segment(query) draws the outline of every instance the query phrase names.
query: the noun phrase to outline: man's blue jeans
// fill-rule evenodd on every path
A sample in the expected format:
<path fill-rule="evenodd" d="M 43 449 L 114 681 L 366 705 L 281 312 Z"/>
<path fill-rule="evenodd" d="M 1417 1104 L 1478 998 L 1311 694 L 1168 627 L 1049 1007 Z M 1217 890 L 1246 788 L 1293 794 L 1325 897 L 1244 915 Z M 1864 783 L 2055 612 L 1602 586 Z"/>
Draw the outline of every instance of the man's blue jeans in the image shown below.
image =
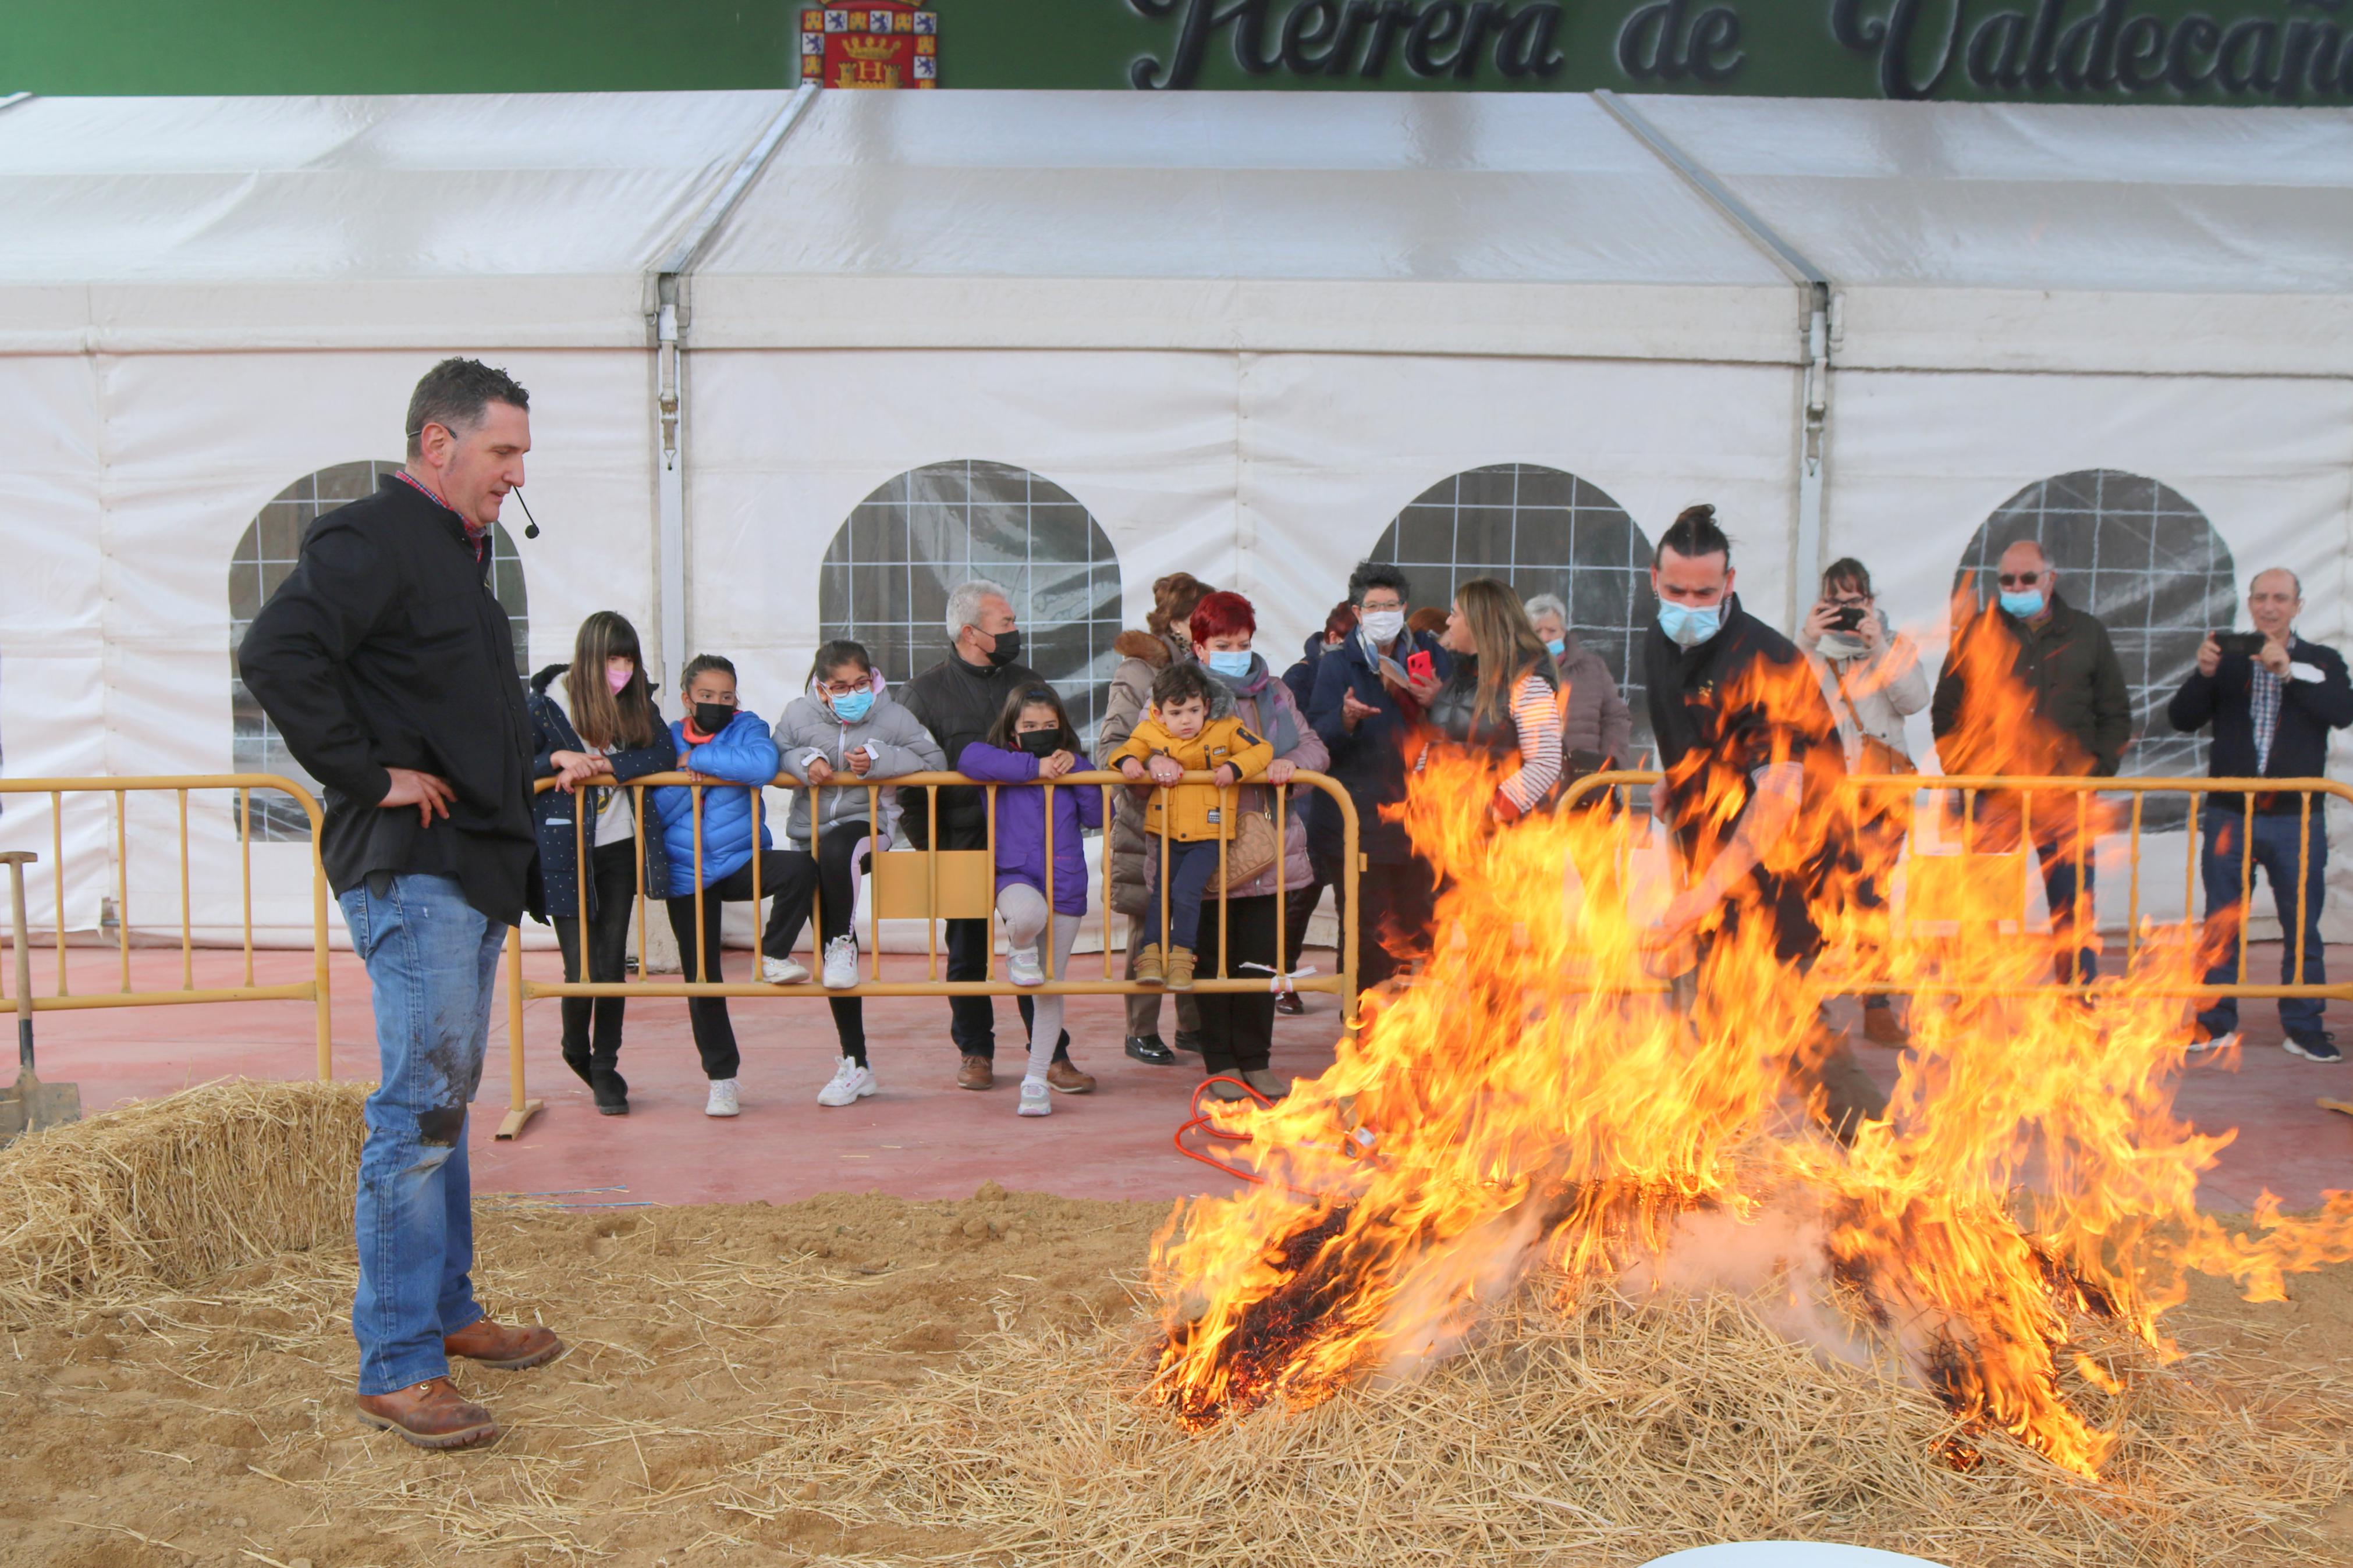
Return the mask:
<path fill-rule="evenodd" d="M 484 1317 L 470 1287 L 472 1236 L 466 1110 L 479 1085 L 505 929 L 470 906 L 458 881 L 430 874 L 377 874 L 338 900 L 371 981 L 380 1060 L 381 1086 L 369 1097 L 354 1208 L 359 1274 L 352 1321 L 361 1353 L 360 1394 L 384 1394 L 447 1373 L 442 1338 Z"/>
<path fill-rule="evenodd" d="M 2253 868 L 2270 885 L 2284 939 L 2279 984 L 2298 984 L 2295 974 L 2299 876 L 2304 889 L 2304 961 L 2301 984 L 2325 984 L 2325 952 L 2319 931 L 2324 895 L 2327 846 L 2323 816 L 2316 805 L 2304 845 L 2299 847 L 2299 814 L 2253 815 Z M 2242 837 L 2246 816 L 2218 811 L 2207 817 L 2201 854 L 2201 871 L 2209 919 L 2235 908 L 2240 900 L 2246 839 Z M 2308 1037 L 2321 1033 L 2325 1004 L 2318 998 L 2283 999 L 2278 1004 L 2283 1028 L 2291 1036 Z M 2238 998 L 2217 998 L 2198 1015 L 2200 1023 L 2214 1037 L 2232 1032 L 2238 1025 Z M 2243 924 L 2204 979 L 2209 985 L 2237 983 Z"/>

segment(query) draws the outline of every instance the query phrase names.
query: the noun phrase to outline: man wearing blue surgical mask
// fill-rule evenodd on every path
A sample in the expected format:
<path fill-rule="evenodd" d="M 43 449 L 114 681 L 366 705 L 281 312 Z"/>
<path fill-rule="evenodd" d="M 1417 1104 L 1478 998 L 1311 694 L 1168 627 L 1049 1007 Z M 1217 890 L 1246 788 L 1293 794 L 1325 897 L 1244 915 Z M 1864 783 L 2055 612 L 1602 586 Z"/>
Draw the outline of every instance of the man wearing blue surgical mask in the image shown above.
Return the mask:
<path fill-rule="evenodd" d="M 1641 939 L 1655 971 L 1694 979 L 1697 1012 L 1709 1011 L 1717 985 L 1708 960 L 1737 929 L 1760 923 L 1770 932 L 1777 956 L 1786 964 L 1810 968 L 1825 940 L 1810 910 L 1851 864 L 1849 839 L 1837 809 L 1846 763 L 1836 723 L 1810 667 L 1793 643 L 1744 611 L 1735 592 L 1730 542 L 1706 505 L 1687 508 L 1660 538 L 1651 575 L 1660 609 L 1642 647 L 1648 702 L 1662 776 L 1651 794 L 1654 816 L 1668 828 L 1685 884 Z M 1818 1018 L 1812 1035 L 1792 1057 L 1787 1069 L 1802 1092 L 1818 1084 L 1824 1091 L 1821 1116 L 1833 1134 L 1847 1140 L 1859 1121 L 1884 1114 L 1886 1096 L 1856 1063 L 1847 1041 Z"/>
<path fill-rule="evenodd" d="M 2130 696 L 2108 631 L 2097 618 L 2068 603 L 2058 592 L 2056 570 L 2042 542 L 2029 537 L 2010 542 L 1996 566 L 1996 604 L 1983 614 L 1959 615 L 1931 704 L 1932 728 L 1943 773 L 2114 777 L 2133 729 Z M 2015 849 L 2029 815 L 2052 921 L 2070 923 L 2078 936 L 2054 964 L 2062 984 L 2095 977 L 2093 846 L 2077 842 L 2073 799 L 2046 795 L 2027 800 L 1979 798 L 1971 847 L 2000 854 Z"/>

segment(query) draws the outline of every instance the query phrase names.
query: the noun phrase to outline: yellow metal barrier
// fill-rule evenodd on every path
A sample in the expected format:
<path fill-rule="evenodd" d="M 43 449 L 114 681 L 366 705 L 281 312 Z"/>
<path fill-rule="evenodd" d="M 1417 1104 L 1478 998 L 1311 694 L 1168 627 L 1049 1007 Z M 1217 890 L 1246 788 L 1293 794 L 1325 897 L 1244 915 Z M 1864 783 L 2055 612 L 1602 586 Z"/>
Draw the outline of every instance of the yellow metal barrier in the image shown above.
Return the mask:
<path fill-rule="evenodd" d="M 586 786 L 631 790 L 639 978 L 619 982 L 531 982 L 522 975 L 520 931 L 509 940 L 510 1110 L 497 1137 L 512 1139 L 543 1106 L 527 1095 L 522 1017 L 525 1001 L 548 997 L 703 997 L 808 998 L 1158 994 L 1163 988 L 1114 975 L 1110 855 L 1103 856 L 1103 979 L 1077 979 L 1053 973 L 1056 920 L 1054 873 L 1054 812 L 1044 815 L 1048 923 L 1039 943 L 1047 981 L 1025 987 L 997 977 L 993 939 L 979 982 L 941 979 L 938 920 L 995 918 L 996 796 L 1000 789 L 1094 786 L 1102 791 L 1107 833 L 1118 792 L 1133 786 L 1117 772 L 1075 770 L 1056 779 L 996 784 L 941 771 L 871 781 L 844 774 L 817 785 L 781 771 L 767 785 L 721 784 L 683 773 L 649 773 L 620 784 L 591 779 Z M 931 849 L 880 850 L 871 856 L 868 977 L 850 988 L 828 989 L 812 981 L 789 985 L 707 980 L 705 910 L 697 900 L 695 960 L 702 979 L 656 982 L 644 978 L 649 895 L 644 881 L 645 790 L 678 786 L 691 788 L 695 886 L 702 885 L 702 795 L 712 789 L 747 792 L 755 844 L 763 815 L 762 789 L 776 787 L 810 791 L 811 855 L 816 856 L 822 831 L 818 791 L 841 788 L 867 794 L 869 824 L 883 824 L 882 791 L 923 790 Z M 1325 774 L 1300 770 L 1290 784 L 1315 788 L 1340 811 L 1343 824 L 1343 922 L 1337 974 L 1294 976 L 1282 971 L 1283 943 L 1278 935 L 1275 969 L 1267 979 L 1198 977 L 1195 992 L 1249 993 L 1284 988 L 1339 994 L 1346 1033 L 1353 1035 L 1359 1022 L 1356 980 L 1359 824 L 1346 789 Z M 881 979 L 880 922 L 885 919 L 926 919 L 927 977 L 920 982 Z M 939 789 L 958 787 L 983 790 L 987 831 L 979 850 L 939 849 Z M 579 869 L 579 973 L 588 975 L 588 814 L 574 812 L 575 865 Z M 1262 786 L 1271 797 L 1279 867 L 1288 828 L 1290 787 Z M 1168 929 L 1168 841 L 1163 837 L 1159 885 L 1162 930 Z M 814 953 L 822 958 L 821 893 L 813 892 L 808 924 Z M 1286 930 L 1288 888 L 1277 878 L 1276 929 Z M 751 858 L 753 905 L 763 898 L 761 856 Z M 1217 889 L 1226 887 L 1229 841 L 1219 840 Z M 1217 895 L 1220 954 L 1226 952 L 1226 897 Z M 1208 785 L 1213 774 L 1191 771 L 1179 783 Z M 1226 821 L 1233 819 L 1237 789 L 1224 792 Z M 555 785 L 550 777 L 537 782 L 542 795 Z"/>
<path fill-rule="evenodd" d="M 2126 856 L 2130 872 L 2126 924 L 2126 963 L 2137 956 L 2140 941 L 2141 855 L 2146 802 L 2152 794 L 2179 794 L 2188 797 L 2184 921 L 2194 925 L 2200 858 L 2200 805 L 2207 795 L 2293 795 L 2298 799 L 2299 843 L 2309 837 L 2316 796 L 2353 800 L 2353 787 L 2326 779 L 1849 774 L 1845 787 L 1859 794 L 1960 795 L 1964 848 L 1958 853 L 1922 854 L 1916 834 L 1907 836 L 1905 871 L 1914 899 L 1926 887 L 1932 907 L 1942 890 L 1990 882 L 2003 888 L 2016 879 L 2019 919 L 2024 921 L 2027 861 L 2039 841 L 2033 824 L 2033 797 L 2046 794 L 2073 797 L 2075 822 L 2064 827 L 2080 889 L 2094 837 L 2088 816 L 2092 795 L 2130 795 Z M 2220 998 L 2353 1000 L 2353 981 L 2332 985 L 2252 984 L 2247 980 L 2248 943 L 2241 941 L 2234 984 L 2160 986 L 2143 994 L 2188 1000 Z M 1827 994 L 1855 994 L 1918 991 L 1968 996 L 2088 991 L 2089 982 L 2027 988 L 1974 985 L 1866 976 L 1841 976 L 1817 987 Z M 2017 848 L 1989 852 L 1970 849 L 1981 799 L 2018 803 Z M 1588 774 L 1563 793 L 1561 809 L 1576 807 L 1602 792 L 1651 785 L 1662 776 L 1656 771 L 1619 771 Z M 2253 835 L 2241 832 L 2239 910 L 2242 922 L 2252 910 Z M 2301 975 L 2306 956 L 2306 880 L 2298 879 L 2294 971 Z M 2077 936 L 2083 938 L 2088 899 L 2079 898 L 2072 913 Z M 1939 918 L 1907 911 L 1906 924 Z"/>
<path fill-rule="evenodd" d="M 31 998 L 35 1013 L 100 1008 L 302 999 L 314 1003 L 317 1074 L 323 1080 L 332 1077 L 327 915 L 328 886 L 316 847 L 323 816 L 316 800 L 301 784 L 267 773 L 173 776 L 0 779 L 0 796 L 48 796 L 51 826 L 50 880 L 56 971 L 56 992 Z M 253 962 L 252 796 L 256 789 L 281 793 L 301 809 L 310 823 L 313 968 L 309 981 L 281 984 L 256 984 Z M 121 984 L 115 990 L 75 994 L 69 985 L 65 942 L 64 802 L 68 795 L 112 796 L 114 893 Z M 194 980 L 189 797 L 193 791 L 236 791 L 242 876 L 243 984 L 199 989 Z M 132 986 L 129 797 L 143 794 L 167 794 L 177 797 L 181 987 L 137 991 Z"/>

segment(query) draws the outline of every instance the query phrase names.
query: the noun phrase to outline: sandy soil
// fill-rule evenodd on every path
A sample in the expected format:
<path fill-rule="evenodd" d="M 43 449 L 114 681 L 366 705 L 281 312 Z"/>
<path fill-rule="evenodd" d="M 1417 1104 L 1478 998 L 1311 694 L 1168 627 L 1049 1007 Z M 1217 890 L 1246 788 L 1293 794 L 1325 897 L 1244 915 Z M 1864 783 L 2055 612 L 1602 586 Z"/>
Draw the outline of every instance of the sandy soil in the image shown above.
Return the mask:
<path fill-rule="evenodd" d="M 684 1563 L 711 1533 L 756 1546 L 895 1553 L 892 1541 L 847 1542 L 822 1520 L 745 1522 L 691 1500 L 697 1486 L 775 1444 L 772 1414 L 815 1397 L 833 1403 L 911 1384 L 977 1335 L 1021 1323 L 1082 1331 L 1133 1312 L 1130 1288 L 1166 1206 L 1005 1194 L 992 1184 L 959 1204 L 832 1194 L 796 1205 L 567 1212 L 484 1204 L 477 1232 L 481 1296 L 496 1315 L 556 1325 L 572 1348 L 560 1363 L 528 1373 L 459 1371 L 461 1387 L 490 1401 L 512 1428 L 493 1449 L 430 1457 L 356 1424 L 348 1405 L 355 1356 L 346 1319 L 354 1265 L 348 1248 L 250 1265 L 195 1291 L 85 1315 L 61 1330 L 14 1335 L 0 1371 L 0 1562 L 111 1568 L 157 1563 L 311 1563 L 317 1568 L 449 1561 L 521 1563 L 594 1556 L 630 1563 Z"/>
<path fill-rule="evenodd" d="M 947 1520 L 939 1531 L 847 1530 L 813 1510 L 754 1517 L 725 1505 L 727 1471 L 771 1452 L 797 1413 L 894 1398 L 980 1338 L 1012 1327 L 1058 1331 L 1081 1340 L 1130 1323 L 1147 1244 L 1166 1207 L 1005 1194 L 991 1184 L 961 1203 L 834 1194 L 791 1205 L 568 1211 L 484 1202 L 479 1235 L 483 1297 L 500 1315 L 554 1323 L 573 1346 L 566 1359 L 533 1373 L 459 1373 L 462 1386 L 491 1402 L 512 1429 L 493 1449 L 427 1456 L 356 1425 L 348 1405 L 353 1355 L 346 1321 L 353 1264 L 347 1248 L 284 1256 L 231 1271 L 200 1289 L 85 1313 L 58 1329 L 11 1336 L 0 1376 L 0 1563 L 77 1565 L 465 1563 L 906 1561 L 970 1545 Z M 2337 1382 L 2353 1318 L 2353 1266 L 2292 1280 L 2292 1302 L 2254 1309 L 2208 1285 L 2172 1320 L 2193 1368 Z M 2353 1508 L 2340 1503 L 2329 1528 L 2353 1563 Z"/>

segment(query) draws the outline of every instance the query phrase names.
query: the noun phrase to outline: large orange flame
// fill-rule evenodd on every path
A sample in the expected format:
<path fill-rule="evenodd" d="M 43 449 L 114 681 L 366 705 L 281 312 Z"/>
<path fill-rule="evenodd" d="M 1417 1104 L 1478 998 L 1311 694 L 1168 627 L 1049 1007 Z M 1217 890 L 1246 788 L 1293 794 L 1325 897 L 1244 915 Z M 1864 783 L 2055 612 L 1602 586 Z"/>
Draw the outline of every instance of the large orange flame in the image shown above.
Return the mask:
<path fill-rule="evenodd" d="M 1858 793 L 1818 775 L 1782 863 L 1814 867 L 1831 952 L 1810 971 L 1778 958 L 1767 923 L 1738 921 L 1710 942 L 1696 988 L 1659 986 L 1639 940 L 1662 895 L 1616 877 L 1641 830 L 1627 815 L 1568 812 L 1496 830 L 1485 814 L 1495 776 L 1486 763 L 1440 759 L 1413 784 L 1401 817 L 1418 848 L 1445 877 L 1430 949 L 1413 977 L 1369 1002 L 1367 1025 L 1324 1075 L 1275 1106 L 1219 1110 L 1219 1131 L 1246 1137 L 1263 1185 L 1182 1205 L 1154 1247 L 1166 1336 L 1154 1393 L 1193 1426 L 1273 1401 L 1303 1409 L 1371 1372 L 1397 1373 L 1448 1350 L 1535 1264 L 1635 1292 L 1782 1281 L 1826 1322 L 1898 1352 L 1969 1429 L 2008 1432 L 2071 1470 L 2092 1475 L 2115 1439 L 2069 1405 L 2060 1369 L 2105 1386 L 2111 1375 L 2075 1346 L 2085 1315 L 2110 1320 L 2168 1356 L 2158 1321 L 2197 1269 L 2237 1279 L 2251 1299 L 2277 1299 L 2284 1273 L 2353 1256 L 2353 1194 L 2337 1194 L 2316 1219 L 2284 1220 L 2267 1198 L 2255 1235 L 2232 1234 L 2195 1207 L 2196 1179 L 2229 1138 L 2198 1133 L 2171 1110 L 2190 1008 L 2153 993 L 2196 981 L 2211 948 L 2188 928 L 2147 933 L 2128 973 L 2074 1003 L 2045 990 L 2074 933 L 2024 931 L 2014 881 L 1956 879 L 1905 920 L 1847 896 L 1870 858 L 1837 852 L 1856 826 Z M 1820 1131 L 1820 1096 L 1802 1068 L 1829 1045 L 1816 1008 L 1822 993 L 1875 975 L 1909 989 L 1912 1044 L 1887 1113 L 1841 1145 Z M 1984 684 L 1967 721 L 1972 766 L 2078 772 L 2031 723 L 1996 642 L 1963 650 Z M 1709 818 L 1728 825 L 1737 805 L 1716 799 Z M 1569 867 L 1592 873 L 1582 898 Z"/>

